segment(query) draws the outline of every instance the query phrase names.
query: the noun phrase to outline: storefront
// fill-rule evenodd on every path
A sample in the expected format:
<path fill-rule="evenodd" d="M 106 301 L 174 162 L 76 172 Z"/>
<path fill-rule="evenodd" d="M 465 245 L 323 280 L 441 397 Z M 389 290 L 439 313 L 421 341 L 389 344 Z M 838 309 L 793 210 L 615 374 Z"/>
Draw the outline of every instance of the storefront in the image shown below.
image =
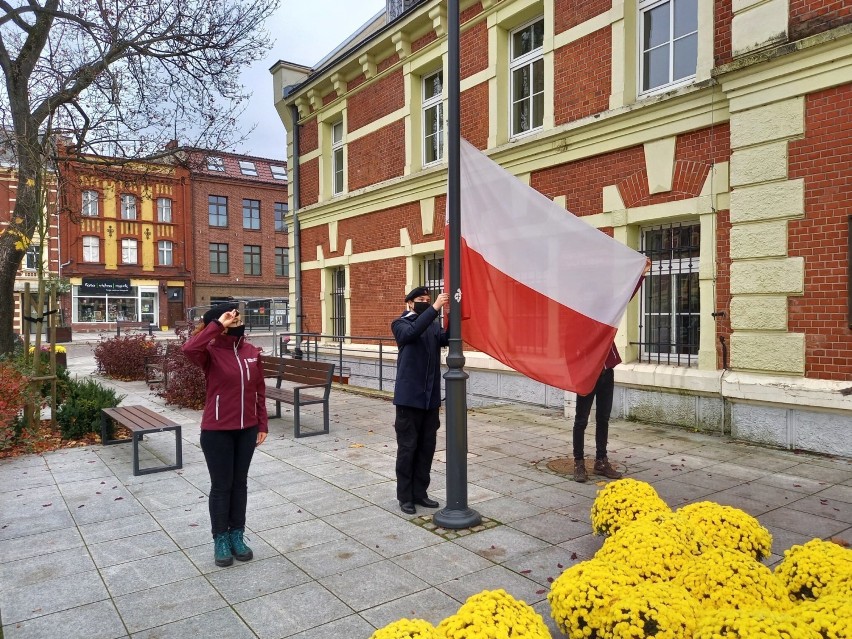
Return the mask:
<path fill-rule="evenodd" d="M 134 285 L 130 279 L 83 278 L 81 284 L 72 286 L 72 323 L 107 323 L 119 321 L 131 321 L 144 322 L 159 325 L 159 296 L 157 284 L 147 286 Z"/>

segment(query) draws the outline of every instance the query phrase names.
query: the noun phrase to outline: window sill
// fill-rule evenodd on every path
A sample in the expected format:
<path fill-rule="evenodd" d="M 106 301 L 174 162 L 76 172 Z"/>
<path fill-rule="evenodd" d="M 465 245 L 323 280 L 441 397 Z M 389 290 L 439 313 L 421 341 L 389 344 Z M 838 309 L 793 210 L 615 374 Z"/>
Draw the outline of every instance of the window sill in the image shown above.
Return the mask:
<path fill-rule="evenodd" d="M 637 96 L 637 101 L 642 101 L 643 99 L 657 97 L 693 84 L 696 80 L 696 76 L 691 76 L 691 77 L 645 91 L 640 92 Z"/>
<path fill-rule="evenodd" d="M 515 142 L 539 133 L 544 130 L 544 126 L 540 126 L 521 133 L 515 134 L 510 136 L 509 141 L 510 143 Z"/>

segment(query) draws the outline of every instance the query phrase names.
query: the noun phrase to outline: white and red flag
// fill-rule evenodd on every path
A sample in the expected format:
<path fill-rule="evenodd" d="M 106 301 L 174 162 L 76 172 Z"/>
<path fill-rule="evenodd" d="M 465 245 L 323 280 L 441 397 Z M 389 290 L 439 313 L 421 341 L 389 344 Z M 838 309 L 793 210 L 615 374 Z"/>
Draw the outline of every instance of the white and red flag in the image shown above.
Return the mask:
<path fill-rule="evenodd" d="M 621 318 L 642 277 L 646 261 L 645 256 L 629 248 L 586 223 L 512 175 L 462 139 L 460 149 L 462 340 L 528 377 L 565 390 L 586 394 L 592 391 L 612 345 Z"/>

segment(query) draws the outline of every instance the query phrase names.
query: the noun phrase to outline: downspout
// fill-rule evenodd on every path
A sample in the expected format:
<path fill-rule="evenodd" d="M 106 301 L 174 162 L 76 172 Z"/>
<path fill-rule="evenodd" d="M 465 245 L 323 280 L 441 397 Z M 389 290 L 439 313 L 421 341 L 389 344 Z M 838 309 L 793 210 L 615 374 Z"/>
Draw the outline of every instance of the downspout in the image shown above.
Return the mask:
<path fill-rule="evenodd" d="M 292 209 L 295 270 L 295 325 L 296 339 L 294 353 L 294 358 L 302 359 L 301 343 L 302 339 L 302 308 L 300 238 L 300 226 L 298 214 L 300 206 L 300 171 L 299 160 L 300 156 L 299 141 L 299 133 L 300 129 L 298 108 L 294 105 L 290 105 L 291 115 L 293 123 L 292 158 L 293 165 L 292 170 L 293 179 L 292 184 L 293 210 Z"/>

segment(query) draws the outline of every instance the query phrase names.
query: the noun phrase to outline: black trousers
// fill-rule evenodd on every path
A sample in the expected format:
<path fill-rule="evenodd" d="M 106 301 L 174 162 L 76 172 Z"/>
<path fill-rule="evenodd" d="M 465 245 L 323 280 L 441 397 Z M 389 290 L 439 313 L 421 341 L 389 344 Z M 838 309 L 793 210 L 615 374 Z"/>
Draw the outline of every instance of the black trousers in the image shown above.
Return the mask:
<path fill-rule="evenodd" d="M 211 480 L 211 487 L 209 495 L 209 509 L 213 536 L 234 529 L 245 527 L 247 502 L 247 476 L 257 441 L 258 427 L 254 426 L 246 429 L 226 430 L 220 431 L 202 430 L 200 440 L 201 447 L 204 454 Z"/>
<path fill-rule="evenodd" d="M 397 497 L 400 502 L 408 502 L 427 497 L 427 490 L 430 483 L 430 473 L 436 446 L 437 432 L 440 426 L 439 415 L 439 407 L 426 410 L 402 406 L 396 406 L 395 428 L 398 446 L 396 463 Z"/>
<path fill-rule="evenodd" d="M 608 429 L 613 400 L 614 384 L 614 370 L 610 368 L 602 371 L 592 392 L 587 395 L 577 395 L 575 417 L 573 429 L 573 451 L 575 460 L 584 459 L 584 436 L 593 402 L 595 403 L 596 413 L 596 428 L 595 432 L 596 452 L 596 459 L 604 459 L 607 455 Z"/>

